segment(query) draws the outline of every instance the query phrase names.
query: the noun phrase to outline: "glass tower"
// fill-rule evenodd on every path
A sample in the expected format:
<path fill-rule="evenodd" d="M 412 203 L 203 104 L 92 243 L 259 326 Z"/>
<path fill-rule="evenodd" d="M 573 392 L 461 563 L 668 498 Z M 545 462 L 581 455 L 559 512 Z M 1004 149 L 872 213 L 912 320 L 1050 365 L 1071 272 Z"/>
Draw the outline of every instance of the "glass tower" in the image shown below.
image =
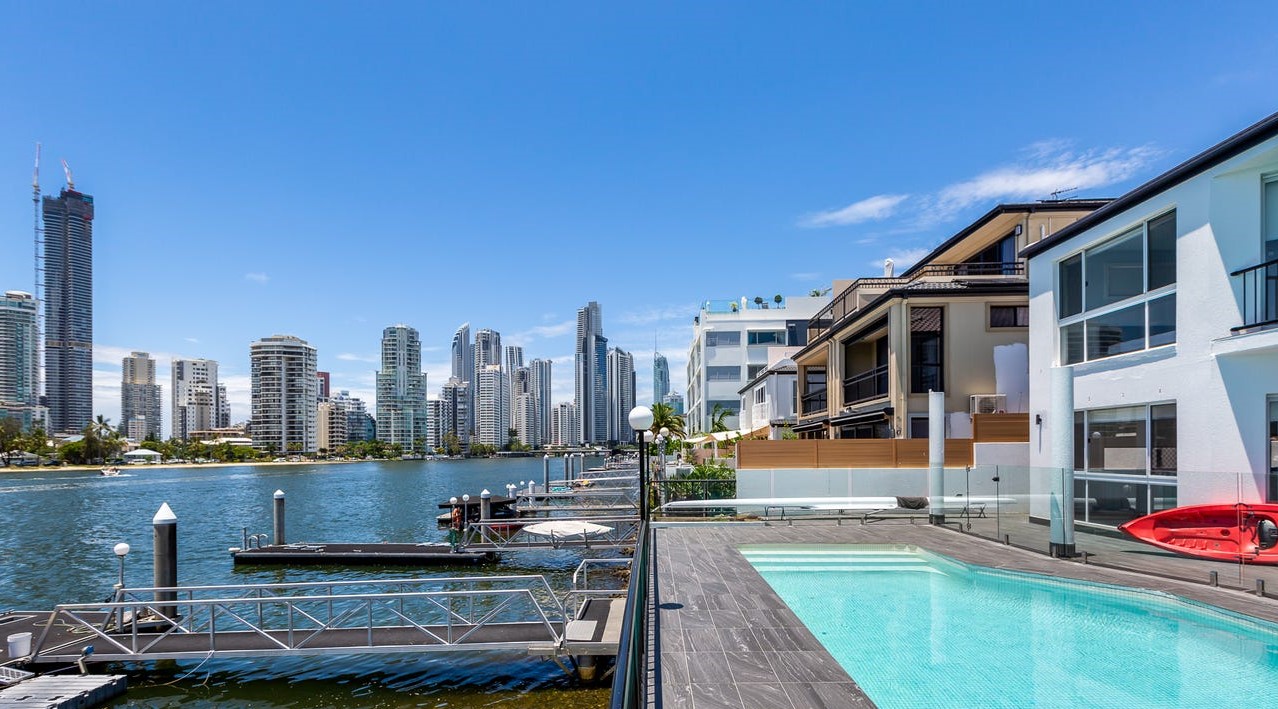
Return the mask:
<path fill-rule="evenodd" d="M 49 431 L 53 433 L 78 433 L 92 421 L 93 268 L 92 247 L 92 223 L 94 216 L 94 202 L 92 196 L 64 188 L 58 197 L 44 196 L 42 203 L 44 246 L 43 260 L 45 311 L 45 368 Z"/>

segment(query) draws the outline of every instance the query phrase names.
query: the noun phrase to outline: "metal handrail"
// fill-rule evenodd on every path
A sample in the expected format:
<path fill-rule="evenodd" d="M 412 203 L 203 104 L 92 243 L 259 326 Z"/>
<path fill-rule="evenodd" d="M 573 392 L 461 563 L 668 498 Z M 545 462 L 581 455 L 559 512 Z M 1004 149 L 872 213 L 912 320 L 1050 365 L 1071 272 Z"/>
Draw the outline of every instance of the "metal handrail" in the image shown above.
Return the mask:
<path fill-rule="evenodd" d="M 361 593 L 323 593 L 301 596 L 272 596 L 121 601 L 101 604 L 61 604 L 54 609 L 35 647 L 33 659 L 40 657 L 51 629 L 59 624 L 91 635 L 107 645 L 94 656 L 100 660 L 196 657 L 218 652 L 228 655 L 292 654 L 420 647 L 413 642 L 376 646 L 373 634 L 376 629 L 413 629 L 443 646 L 507 647 L 511 642 L 466 643 L 479 629 L 491 626 L 530 622 L 546 628 L 548 644 L 562 642 L 562 630 L 569 618 L 563 601 L 555 595 L 544 576 L 526 576 L 527 588 L 437 590 Z M 269 639 L 269 647 L 228 650 L 218 647 L 220 620 L 222 633 L 248 633 Z M 315 647 L 307 643 L 332 630 L 363 630 L 365 642 Z M 207 646 L 164 651 L 155 649 L 166 639 L 175 635 L 208 637 Z M 178 608 L 176 617 L 165 617 L 162 608 Z M 445 628 L 442 635 L 430 629 Z"/>
<path fill-rule="evenodd" d="M 520 548 L 558 548 L 578 546 L 600 548 L 628 547 L 632 545 L 638 531 L 640 519 L 636 515 L 613 516 L 598 516 L 519 518 L 498 519 L 469 522 L 463 533 L 460 545 L 464 548 L 478 548 L 498 550 Z M 611 528 L 607 531 L 583 537 L 550 538 L 526 533 L 525 527 L 538 523 L 574 521 L 587 522 Z M 523 525 L 511 532 L 510 525 Z"/>
<path fill-rule="evenodd" d="M 805 394 L 800 397 L 801 401 L 803 414 L 808 414 L 826 411 L 828 406 L 828 402 L 827 395 L 828 389 L 823 389 Z"/>
<path fill-rule="evenodd" d="M 1271 325 L 1278 324 L 1278 259 L 1273 259 L 1260 264 L 1232 272 L 1230 277 L 1240 277 L 1242 281 L 1242 298 L 1243 324 L 1232 328 L 1232 332 Z"/>
<path fill-rule="evenodd" d="M 626 599 L 625 614 L 615 666 L 615 672 L 610 701 L 610 709 L 636 709 L 646 705 L 649 600 L 651 531 L 645 522 L 641 526 L 637 539 L 631 567 L 632 571 Z"/>
<path fill-rule="evenodd" d="M 844 379 L 843 383 L 845 404 L 853 404 L 873 399 L 885 397 L 889 394 L 888 385 L 889 364 L 885 364 Z M 864 386 L 868 382 L 870 386 Z"/>

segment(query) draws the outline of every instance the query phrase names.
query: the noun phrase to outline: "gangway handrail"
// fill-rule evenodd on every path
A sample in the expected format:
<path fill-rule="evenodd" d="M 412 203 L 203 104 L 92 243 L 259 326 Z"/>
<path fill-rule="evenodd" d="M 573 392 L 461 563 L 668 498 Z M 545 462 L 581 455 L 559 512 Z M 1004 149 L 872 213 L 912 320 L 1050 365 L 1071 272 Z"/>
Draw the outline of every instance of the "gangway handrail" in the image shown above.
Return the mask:
<path fill-rule="evenodd" d="M 195 585 L 185 585 L 158 587 L 129 587 L 122 589 L 123 592 L 150 593 L 155 592 L 180 593 L 189 591 L 252 590 L 273 590 L 364 586 L 368 587 L 413 584 L 424 584 L 487 583 L 516 581 L 539 582 L 549 590 L 549 583 L 543 575 L 525 574 L 521 575 L 466 576 L 450 577 L 434 577 L 399 579 L 342 580 L 328 581 L 230 584 Z"/>
<path fill-rule="evenodd" d="M 625 610 L 609 707 L 613 709 L 635 709 L 646 705 L 648 640 L 648 622 L 651 531 L 646 522 L 641 527 L 638 535 L 633 558 L 631 576 L 627 592 Z"/>
<path fill-rule="evenodd" d="M 460 544 L 461 548 L 480 548 L 502 550 L 526 548 L 558 549 L 567 546 L 595 547 L 600 548 L 629 546 L 633 544 L 640 520 L 636 515 L 619 516 L 598 515 L 596 516 L 537 518 L 497 519 L 469 522 Z M 552 522 L 582 522 L 611 527 L 606 531 L 576 538 L 549 539 L 533 535 L 533 540 L 525 532 L 525 528 L 534 524 Z M 512 532 L 508 531 L 511 523 L 522 525 Z"/>
<path fill-rule="evenodd" d="M 219 651 L 230 655 L 352 651 L 374 647 L 375 629 L 413 629 L 444 647 L 462 645 L 483 627 L 531 623 L 544 627 L 547 637 L 537 643 L 558 646 L 563 640 L 562 629 L 569 619 L 563 601 L 552 593 L 548 599 L 539 599 L 533 588 L 511 588 L 503 589 L 435 590 L 382 593 L 321 594 L 301 596 L 274 596 L 109 602 L 98 604 L 61 604 L 52 611 L 32 657 L 40 657 L 51 628 L 62 624 L 91 634 L 117 650 L 94 653 L 102 659 L 137 659 L 198 656 Z M 221 632 L 262 636 L 270 640 L 271 647 L 225 650 L 217 647 L 219 616 L 232 619 L 232 628 Z M 312 639 L 327 631 L 366 630 L 367 643 L 319 648 L 306 647 Z M 197 650 L 153 650 L 173 634 L 208 636 L 208 647 Z M 444 621 L 435 623 L 410 616 L 404 602 L 416 599 L 426 601 L 425 612 L 443 613 Z M 508 647 L 510 642 L 470 643 L 471 646 Z M 467 616 L 455 609 L 454 600 L 468 602 Z M 129 622 L 116 624 L 117 632 L 110 632 L 112 618 L 130 618 Z M 176 619 L 167 617 L 161 612 L 164 607 L 180 611 Z M 309 612 L 313 603 L 328 609 L 327 615 Z M 503 619 L 512 610 L 531 620 Z M 380 624 L 375 617 L 388 617 L 398 625 Z M 412 647 L 417 644 L 393 643 L 386 648 Z M 154 628 L 153 632 L 139 630 L 144 621 Z M 443 637 L 429 627 L 448 628 Z M 347 621 L 361 616 L 363 622 L 347 625 Z M 544 577 L 525 577 L 545 581 Z M 268 606 L 271 613 L 260 612 Z M 295 622 L 305 618 L 301 627 Z"/>

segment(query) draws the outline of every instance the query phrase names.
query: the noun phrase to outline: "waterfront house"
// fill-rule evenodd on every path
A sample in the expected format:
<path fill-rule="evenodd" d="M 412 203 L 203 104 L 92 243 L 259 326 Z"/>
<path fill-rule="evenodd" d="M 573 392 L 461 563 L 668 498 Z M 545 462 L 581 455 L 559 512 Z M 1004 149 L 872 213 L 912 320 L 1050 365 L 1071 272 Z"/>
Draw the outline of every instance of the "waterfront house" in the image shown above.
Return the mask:
<path fill-rule="evenodd" d="M 795 347 L 772 347 L 767 350 L 767 364 L 761 372 L 740 389 L 740 429 L 753 435 L 779 441 L 784 431 L 793 427 L 797 420 L 796 403 L 797 369 L 791 356 L 801 348 Z"/>
<path fill-rule="evenodd" d="M 1181 505 L 1243 500 L 1278 502 L 1278 257 L 1278 114 L 1274 114 L 1142 185 L 1086 217 L 1025 249 L 1030 275 L 1030 384 L 1031 464 L 1043 468 L 1073 459 L 1078 521 L 1112 525 L 1154 510 Z M 1053 403 L 1053 376 L 1072 383 L 1072 406 Z M 1072 451 L 1053 451 L 1053 441 L 1071 439 L 1059 426 L 1072 427 Z"/>
<path fill-rule="evenodd" d="M 884 276 L 834 282 L 834 299 L 808 322 L 806 345 L 793 356 L 798 371 L 798 437 L 807 439 L 928 438 L 928 391 L 944 391 L 948 438 L 970 438 L 972 413 L 1025 412 L 1029 404 L 1026 378 L 1029 284 L 1019 250 L 1052 234 L 1104 205 L 1106 200 L 1061 200 L 998 206 L 951 237 L 898 277 L 887 264 Z"/>

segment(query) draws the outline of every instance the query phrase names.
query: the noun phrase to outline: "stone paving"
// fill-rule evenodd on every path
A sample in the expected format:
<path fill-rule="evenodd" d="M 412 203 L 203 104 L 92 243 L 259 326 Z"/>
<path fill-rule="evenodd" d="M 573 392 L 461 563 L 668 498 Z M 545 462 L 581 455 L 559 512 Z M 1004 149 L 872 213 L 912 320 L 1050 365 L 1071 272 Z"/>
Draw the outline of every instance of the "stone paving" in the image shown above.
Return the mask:
<path fill-rule="evenodd" d="M 1278 622 L 1278 602 L 1239 591 L 1052 558 L 949 529 L 905 523 L 862 525 L 854 521 L 801 520 L 796 522 L 655 525 L 654 536 L 656 613 L 650 635 L 658 651 L 650 668 L 651 706 L 698 709 L 803 709 L 874 707 L 867 696 L 736 549 L 745 544 L 911 544 L 973 564 L 1163 591 Z"/>

